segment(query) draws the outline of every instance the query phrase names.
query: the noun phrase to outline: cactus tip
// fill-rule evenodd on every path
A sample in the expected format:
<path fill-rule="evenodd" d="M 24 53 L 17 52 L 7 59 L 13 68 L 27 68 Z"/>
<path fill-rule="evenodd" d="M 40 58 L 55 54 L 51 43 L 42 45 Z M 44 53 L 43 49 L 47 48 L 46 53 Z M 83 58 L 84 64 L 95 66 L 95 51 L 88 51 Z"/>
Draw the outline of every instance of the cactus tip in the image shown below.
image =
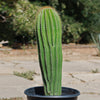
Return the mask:
<path fill-rule="evenodd" d="M 46 9 L 55 9 L 49 6 L 45 6 L 41 8 L 41 10 Z"/>

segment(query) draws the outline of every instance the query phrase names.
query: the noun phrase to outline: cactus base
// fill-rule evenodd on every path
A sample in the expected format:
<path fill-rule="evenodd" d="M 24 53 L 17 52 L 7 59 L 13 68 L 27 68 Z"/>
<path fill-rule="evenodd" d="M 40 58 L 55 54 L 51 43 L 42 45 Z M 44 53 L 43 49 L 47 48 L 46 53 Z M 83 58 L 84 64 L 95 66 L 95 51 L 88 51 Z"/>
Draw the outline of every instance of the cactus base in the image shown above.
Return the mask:
<path fill-rule="evenodd" d="M 25 91 L 26 96 L 27 94 L 27 99 L 30 100 L 77 100 L 77 98 L 80 94 L 80 92 L 78 90 L 70 88 L 64 87 L 62 87 L 62 95 L 60 96 L 45 96 L 44 93 L 44 88 L 42 87 L 32 87 L 34 88 L 30 88 L 26 90 Z"/>

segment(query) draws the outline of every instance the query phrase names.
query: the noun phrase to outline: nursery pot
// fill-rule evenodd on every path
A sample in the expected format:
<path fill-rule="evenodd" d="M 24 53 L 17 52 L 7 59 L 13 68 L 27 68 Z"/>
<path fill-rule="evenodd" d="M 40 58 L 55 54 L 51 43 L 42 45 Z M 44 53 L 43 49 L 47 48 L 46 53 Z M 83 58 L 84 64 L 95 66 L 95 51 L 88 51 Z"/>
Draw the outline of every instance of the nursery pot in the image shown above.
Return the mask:
<path fill-rule="evenodd" d="M 78 90 L 70 88 L 64 87 L 62 87 L 62 95 L 60 96 L 45 96 L 44 94 L 44 90 L 42 86 L 40 87 L 34 87 L 26 89 L 24 92 L 27 96 L 27 100 L 77 100 L 77 98 L 80 94 L 80 92 Z"/>

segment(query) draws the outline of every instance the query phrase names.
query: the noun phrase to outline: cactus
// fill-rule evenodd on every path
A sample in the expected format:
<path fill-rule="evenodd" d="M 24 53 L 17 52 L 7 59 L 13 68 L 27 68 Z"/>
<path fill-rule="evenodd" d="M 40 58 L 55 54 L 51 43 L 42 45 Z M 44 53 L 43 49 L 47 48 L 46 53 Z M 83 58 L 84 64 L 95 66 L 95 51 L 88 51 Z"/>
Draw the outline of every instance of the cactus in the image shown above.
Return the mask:
<path fill-rule="evenodd" d="M 56 9 L 54 9 L 50 7 L 43 7 L 45 8 L 41 9 L 37 17 L 36 24 L 37 41 L 38 45 L 38 52 L 40 65 L 42 76 L 43 81 L 44 85 L 44 91 L 45 95 L 49 96 L 54 95 L 61 95 L 61 87 L 62 71 L 62 27 L 60 18 L 58 14 L 55 10 Z"/>

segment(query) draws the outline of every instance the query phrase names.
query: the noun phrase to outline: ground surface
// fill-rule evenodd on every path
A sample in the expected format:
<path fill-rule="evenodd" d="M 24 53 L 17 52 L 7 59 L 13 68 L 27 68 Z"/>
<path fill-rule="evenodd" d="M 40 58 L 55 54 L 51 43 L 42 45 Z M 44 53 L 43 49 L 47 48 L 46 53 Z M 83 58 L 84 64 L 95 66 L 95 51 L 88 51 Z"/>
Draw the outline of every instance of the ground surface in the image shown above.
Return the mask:
<path fill-rule="evenodd" d="M 62 85 L 68 87 L 76 88 L 76 89 L 80 90 L 81 94 L 79 97 L 79 100 L 100 100 L 100 61 L 100 57 L 97 56 L 97 51 L 95 47 L 96 46 L 88 45 L 76 45 L 73 44 L 69 45 L 64 45 L 62 46 L 63 50 L 63 70 Z M 25 96 L 23 92 L 26 88 L 41 85 L 43 85 L 41 78 L 41 75 L 39 67 L 37 51 L 36 47 L 33 48 L 35 49 L 28 49 L 24 50 L 16 49 L 15 50 L 6 48 L 0 48 L 0 98 L 20 97 L 24 97 L 25 100 Z M 12 75 L 14 71 L 23 72 L 30 70 L 33 70 L 38 74 L 33 77 L 35 79 L 32 81 L 30 81 L 26 79 Z M 98 73 L 94 73 L 92 72 L 96 70 L 96 68 Z"/>

